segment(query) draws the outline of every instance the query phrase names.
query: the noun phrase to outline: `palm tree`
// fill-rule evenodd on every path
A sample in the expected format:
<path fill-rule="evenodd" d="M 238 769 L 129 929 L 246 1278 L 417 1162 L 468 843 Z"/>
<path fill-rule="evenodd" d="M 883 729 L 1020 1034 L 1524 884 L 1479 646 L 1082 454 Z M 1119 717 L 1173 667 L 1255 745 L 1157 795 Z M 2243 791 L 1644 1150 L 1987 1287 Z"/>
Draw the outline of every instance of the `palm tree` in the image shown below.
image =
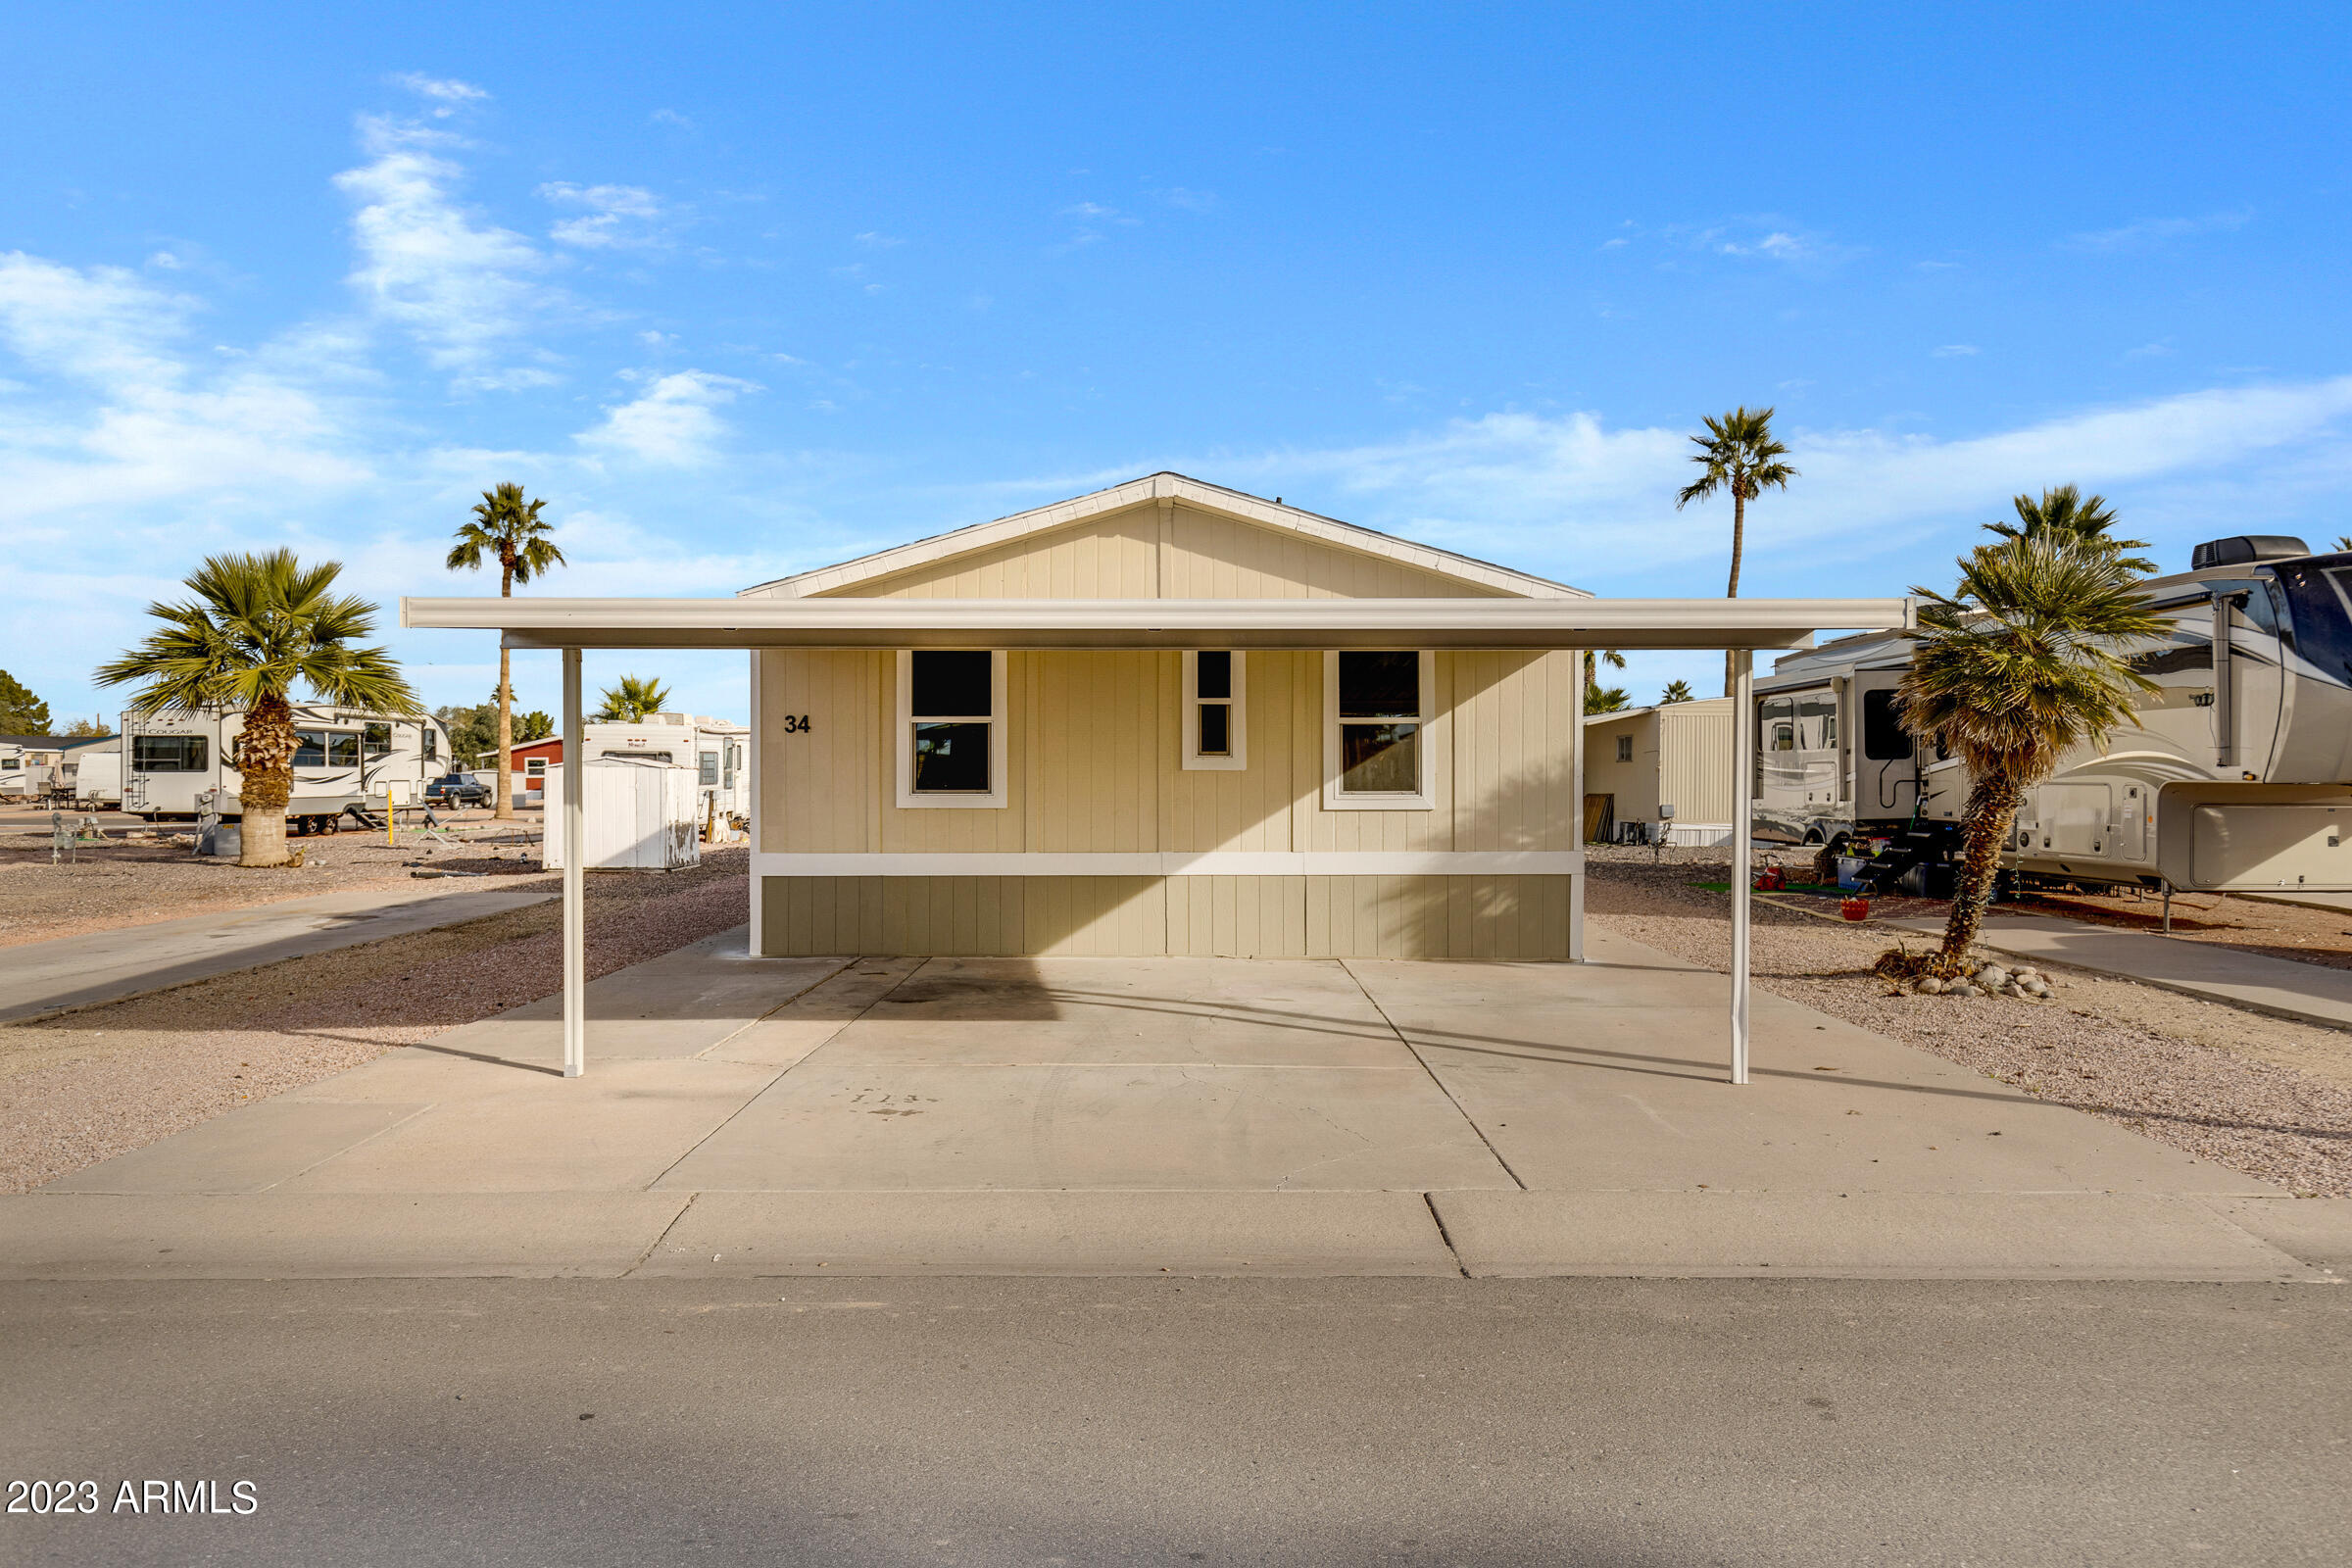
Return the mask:
<path fill-rule="evenodd" d="M 1721 416 L 1705 416 L 1708 434 L 1690 438 L 1700 450 L 1690 459 L 1703 467 L 1702 476 L 1678 492 L 1677 511 L 1693 501 L 1710 498 L 1720 490 L 1728 490 L 1734 502 L 1734 531 L 1727 597 L 1737 598 L 1742 561 L 1745 505 L 1768 487 L 1786 488 L 1798 471 L 1782 460 L 1788 450 L 1774 438 L 1769 423 L 1776 411 L 1770 407 L 1751 412 L 1744 405 Z M 1725 696 L 1732 695 L 1737 654 L 1726 651 Z"/>
<path fill-rule="evenodd" d="M 1693 701 L 1693 694 L 1686 680 L 1677 679 L 1668 683 L 1663 690 L 1659 699 L 1659 706 L 1663 706 Z"/>
<path fill-rule="evenodd" d="M 2334 544 L 2335 551 L 2339 553 L 2352 552 L 2352 536 L 2338 536 Z"/>
<path fill-rule="evenodd" d="M 284 810 L 290 799 L 296 742 L 289 694 L 299 681 L 319 701 L 385 713 L 417 713 L 416 695 L 384 649 L 353 645 L 373 629 L 374 607 L 356 597 L 328 593 L 342 567 L 334 562 L 304 568 L 290 550 L 212 556 L 186 580 L 193 602 L 150 605 L 147 612 L 165 624 L 137 647 L 96 670 L 95 679 L 106 686 L 139 684 L 128 710 L 145 715 L 169 710 L 244 710 L 242 728 L 226 759 L 241 773 L 241 867 L 269 867 L 287 863 Z"/>
<path fill-rule="evenodd" d="M 1986 525 L 1992 532 L 2007 538 L 2053 537 L 2063 539 L 2094 539 L 2114 546 L 2119 551 L 2149 549 L 2148 542 L 2111 538 L 2106 531 L 2118 520 L 2105 499 L 2097 494 L 2083 498 L 2075 484 L 2046 488 L 2038 501 L 2025 493 L 2012 498 L 2019 523 L 1996 522 Z M 2118 564 L 2133 572 L 2152 574 L 2158 570 L 2155 562 L 2142 558 L 2129 558 Z"/>
<path fill-rule="evenodd" d="M 1949 596 L 1914 587 L 1923 603 L 1912 660 L 1897 691 L 1905 727 L 1963 760 L 1973 783 L 1964 814 L 1962 864 L 1942 947 L 1926 960 L 1931 973 L 1953 974 L 1973 945 L 2024 791 L 2047 777 L 2071 747 L 2098 741 L 2131 717 L 2130 698 L 2156 685 L 2132 667 L 2124 649 L 2132 641 L 2163 635 L 2169 618 L 2143 609 L 2123 544 L 2096 533 L 2003 531 L 2004 537 L 1960 559 L 1960 583 Z"/>
<path fill-rule="evenodd" d="M 1601 664 L 1620 669 L 1626 667 L 1626 660 L 1621 651 L 1587 649 L 1583 655 L 1584 692 L 1584 711 L 1588 714 L 1621 710 L 1628 705 L 1628 696 L 1622 687 L 1600 687 L 1596 673 Z"/>
<path fill-rule="evenodd" d="M 603 706 L 595 716 L 599 721 L 617 722 L 641 722 L 653 714 L 663 710 L 674 694 L 657 678 L 649 679 L 626 673 L 615 687 L 604 689 L 602 693 Z"/>
<path fill-rule="evenodd" d="M 487 560 L 496 560 L 501 572 L 501 597 L 511 597 L 514 584 L 527 582 L 565 563 L 562 550 L 547 536 L 550 526 L 540 515 L 544 501 L 527 499 L 520 485 L 502 481 L 472 509 L 472 519 L 458 529 L 446 562 L 447 569 L 479 569 Z M 512 787 L 513 703 L 510 651 L 501 646 L 498 702 L 495 817 L 512 818 L 514 814 Z"/>

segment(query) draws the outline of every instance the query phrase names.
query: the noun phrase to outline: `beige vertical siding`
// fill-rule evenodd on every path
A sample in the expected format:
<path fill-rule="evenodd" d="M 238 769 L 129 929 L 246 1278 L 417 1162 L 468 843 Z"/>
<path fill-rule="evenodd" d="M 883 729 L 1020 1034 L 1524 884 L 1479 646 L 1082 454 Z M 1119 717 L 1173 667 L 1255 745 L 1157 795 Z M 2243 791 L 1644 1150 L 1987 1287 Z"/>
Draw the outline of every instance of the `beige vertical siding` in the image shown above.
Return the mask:
<path fill-rule="evenodd" d="M 770 956 L 1016 956 L 1025 955 L 1462 958 L 1560 961 L 1567 957 L 1567 876 L 1244 877 L 1025 877 L 851 878 L 792 876 L 762 878 L 764 942 Z"/>
<path fill-rule="evenodd" d="M 1724 824 L 1733 821 L 1733 763 L 1734 716 L 1729 699 L 1715 699 L 1670 706 L 1660 710 L 1660 737 L 1657 786 L 1661 798 L 1677 806 L 1677 821 Z"/>

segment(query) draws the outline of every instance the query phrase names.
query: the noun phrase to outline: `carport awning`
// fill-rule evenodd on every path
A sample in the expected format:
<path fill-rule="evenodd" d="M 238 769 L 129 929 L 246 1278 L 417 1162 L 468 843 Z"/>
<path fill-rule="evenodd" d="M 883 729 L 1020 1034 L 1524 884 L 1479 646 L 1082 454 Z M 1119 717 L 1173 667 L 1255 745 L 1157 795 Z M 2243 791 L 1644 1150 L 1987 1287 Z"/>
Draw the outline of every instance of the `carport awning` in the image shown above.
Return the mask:
<path fill-rule="evenodd" d="M 1839 599 L 1358 598 L 1354 599 L 535 598 L 438 597 L 402 599 L 402 624 L 410 628 L 499 630 L 508 648 L 905 648 L 934 646 L 1062 649 L 1220 648 L 1311 650 L 1407 646 L 1431 650 L 1626 649 L 1788 649 L 1805 646 L 1817 630 L 1883 631 L 1916 626 L 1917 601 L 1902 598 Z"/>

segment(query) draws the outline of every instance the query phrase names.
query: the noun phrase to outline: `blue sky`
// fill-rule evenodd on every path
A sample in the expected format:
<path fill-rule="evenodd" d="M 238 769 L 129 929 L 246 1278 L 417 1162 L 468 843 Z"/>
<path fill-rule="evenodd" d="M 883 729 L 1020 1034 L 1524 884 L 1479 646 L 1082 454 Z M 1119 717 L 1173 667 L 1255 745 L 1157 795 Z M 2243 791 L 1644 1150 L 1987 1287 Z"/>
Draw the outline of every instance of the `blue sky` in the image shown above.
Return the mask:
<path fill-rule="evenodd" d="M 205 552 L 292 542 L 383 602 L 478 587 L 440 568 L 448 535 L 482 487 L 514 478 L 546 498 L 572 564 L 546 592 L 710 594 L 1168 467 L 1615 594 L 1720 594 L 1729 547 L 1725 506 L 1672 506 L 1701 414 L 1770 402 L 1803 477 L 1752 512 L 1745 594 L 1884 594 L 1947 577 L 1950 559 L 2015 491 L 2072 480 L 2105 492 L 2166 563 L 2224 532 L 2352 532 L 2352 304 L 2345 278 L 2352 11 L 2338 6 L 2050 8 L 1177 6 L 603 6 L 17 7 L 0 39 L 0 515 L 15 588 L 0 662 L 66 714 L 119 707 L 87 680 Z M 488 637 L 386 631 L 429 702 L 479 701 L 495 679 Z M 591 656 L 591 682 L 630 669 L 669 677 L 695 710 L 743 715 L 741 657 Z M 1637 699 L 1678 673 L 1711 691 L 1720 657 L 1653 655 L 1628 672 Z M 523 703 L 554 708 L 553 656 L 517 661 Z"/>

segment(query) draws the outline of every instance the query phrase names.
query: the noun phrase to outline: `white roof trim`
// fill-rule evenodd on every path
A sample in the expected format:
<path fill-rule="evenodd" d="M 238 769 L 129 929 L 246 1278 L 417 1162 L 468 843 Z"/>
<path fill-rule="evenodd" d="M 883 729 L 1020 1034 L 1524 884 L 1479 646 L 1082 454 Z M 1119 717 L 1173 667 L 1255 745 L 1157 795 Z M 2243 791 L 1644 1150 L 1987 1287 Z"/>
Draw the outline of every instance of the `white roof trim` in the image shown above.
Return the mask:
<path fill-rule="evenodd" d="M 1513 596 L 1540 598 L 1590 597 L 1590 592 L 1171 472 L 1163 471 L 1096 492 L 741 590 L 739 597 L 798 598 L 823 595 L 1116 512 L 1155 499 L 1170 499 L 1263 526 L 1293 532 L 1356 553 L 1369 555 Z"/>
<path fill-rule="evenodd" d="M 895 599 L 882 598 L 570 599 L 403 598 L 404 627 L 501 630 L 509 647 L 1125 648 L 1389 648 L 1524 650 L 1570 648 L 1790 648 L 1824 627 L 1902 628 L 1916 624 L 1916 601 L 1904 599 L 1739 599 L 1601 600 L 1588 596 L 1548 598 L 1194 599 Z"/>

